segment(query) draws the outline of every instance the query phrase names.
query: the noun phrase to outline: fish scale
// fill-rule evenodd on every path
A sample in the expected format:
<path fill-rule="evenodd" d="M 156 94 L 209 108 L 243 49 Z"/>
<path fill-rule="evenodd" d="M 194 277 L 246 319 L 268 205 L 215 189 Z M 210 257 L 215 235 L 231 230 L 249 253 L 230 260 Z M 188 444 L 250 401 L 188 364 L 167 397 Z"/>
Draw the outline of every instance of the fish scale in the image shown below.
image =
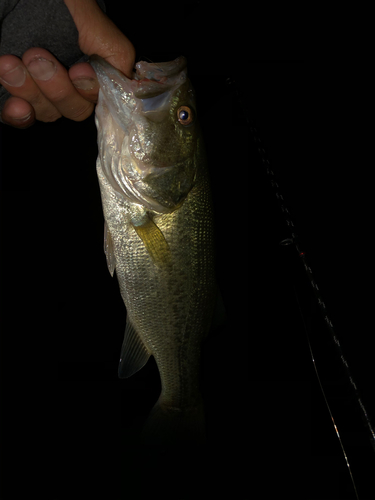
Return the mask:
<path fill-rule="evenodd" d="M 186 76 L 186 63 L 183 57 L 169 63 L 158 63 L 158 76 L 164 71 L 164 75 L 157 87 L 164 97 L 155 96 L 155 82 L 128 79 L 96 55 L 91 62 L 97 74 L 101 90 L 96 111 L 99 150 L 97 168 L 106 228 L 105 246 L 110 272 L 116 271 L 121 293 L 127 312 L 127 321 L 119 368 L 119 377 L 128 377 L 143 367 L 150 355 L 154 356 L 160 375 L 162 391 L 145 425 L 147 440 L 160 439 L 171 443 L 183 437 L 194 440 L 194 434 L 202 433 L 205 418 L 199 388 L 200 344 L 209 331 L 216 298 L 216 287 L 214 271 L 214 241 L 212 204 L 204 148 L 198 123 L 196 119 L 194 92 Z M 152 63 L 141 62 L 142 68 L 148 76 L 152 74 Z M 169 142 L 167 154 L 160 150 L 167 132 Z M 182 121 L 188 117 L 194 117 L 193 124 L 185 127 Z M 131 93 L 140 88 L 141 82 L 142 100 Z M 151 97 L 145 99 L 149 83 L 152 87 Z M 159 160 L 164 157 L 168 163 L 162 167 Z M 183 108 L 182 119 L 175 111 Z M 147 155 L 143 154 L 142 144 L 146 145 Z"/>
<path fill-rule="evenodd" d="M 128 318 L 140 336 L 145 345 L 154 356 L 159 369 L 162 385 L 162 394 L 175 406 L 189 405 L 197 388 L 200 343 L 210 325 L 211 318 L 208 312 L 213 309 L 214 288 L 212 211 L 209 197 L 205 191 L 206 182 L 202 179 L 202 187 L 199 181 L 179 210 L 171 214 L 155 216 L 154 221 L 168 242 L 173 259 L 171 267 L 160 269 L 155 266 L 145 247 L 132 226 L 118 222 L 118 206 L 115 195 L 104 205 L 105 218 L 110 227 L 115 247 L 115 254 L 123 256 L 116 260 L 116 271 L 122 297 L 127 307 Z M 124 204 L 123 216 L 125 221 L 131 209 Z M 98 174 L 102 184 L 107 184 L 98 167 Z"/>

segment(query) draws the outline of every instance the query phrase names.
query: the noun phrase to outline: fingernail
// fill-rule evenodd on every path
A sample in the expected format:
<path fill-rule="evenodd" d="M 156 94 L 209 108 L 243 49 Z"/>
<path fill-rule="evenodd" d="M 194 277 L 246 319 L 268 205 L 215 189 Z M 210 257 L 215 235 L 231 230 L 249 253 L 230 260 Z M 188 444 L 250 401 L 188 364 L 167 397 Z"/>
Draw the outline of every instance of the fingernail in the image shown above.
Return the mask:
<path fill-rule="evenodd" d="M 86 90 L 91 90 L 95 87 L 96 81 L 95 79 L 91 78 L 79 78 L 72 81 L 72 82 L 75 87 L 79 89 Z"/>
<path fill-rule="evenodd" d="M 0 78 L 4 83 L 11 86 L 18 87 L 22 86 L 24 83 L 26 78 L 26 74 L 25 70 L 23 66 L 20 65 L 3 74 Z"/>
<path fill-rule="evenodd" d="M 14 120 L 16 120 L 20 122 L 24 122 L 28 120 L 31 117 L 32 113 L 33 112 L 29 112 L 28 114 L 22 117 L 14 118 Z"/>
<path fill-rule="evenodd" d="M 27 68 L 32 77 L 42 81 L 46 81 L 50 79 L 55 73 L 57 69 L 56 65 L 51 61 L 40 57 L 34 59 L 28 64 Z"/>

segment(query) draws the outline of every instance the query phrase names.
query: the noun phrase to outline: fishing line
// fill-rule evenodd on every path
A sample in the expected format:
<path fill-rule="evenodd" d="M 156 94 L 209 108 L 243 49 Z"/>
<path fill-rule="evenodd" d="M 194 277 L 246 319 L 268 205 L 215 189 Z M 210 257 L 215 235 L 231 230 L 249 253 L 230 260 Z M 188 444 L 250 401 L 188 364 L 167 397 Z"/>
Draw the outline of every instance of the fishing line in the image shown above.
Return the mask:
<path fill-rule="evenodd" d="M 365 426 L 369 432 L 369 438 L 372 447 L 375 453 L 375 432 L 365 407 L 361 399 L 357 386 L 354 381 L 350 371 L 348 363 L 344 355 L 339 338 L 335 331 L 331 320 L 328 314 L 327 308 L 313 275 L 312 270 L 307 261 L 305 252 L 301 248 L 300 242 L 295 230 L 295 226 L 292 220 L 288 209 L 285 204 L 284 198 L 280 191 L 279 185 L 274 174 L 257 130 L 250 122 L 241 99 L 241 97 L 234 79 L 228 77 L 225 82 L 231 90 L 234 97 L 252 134 L 258 153 L 276 197 L 278 201 L 286 223 L 291 233 L 291 238 L 287 238 L 279 243 L 283 245 L 294 245 L 304 268 L 325 323 L 330 333 L 340 360 L 349 381 L 360 409 L 360 413 Z M 315 362 L 308 335 L 307 333 L 309 347 L 315 371 L 338 438 L 346 461 L 357 498 L 358 496 L 349 464 L 340 436 L 322 386 Z M 299 308 L 301 307 L 297 298 Z"/>
<path fill-rule="evenodd" d="M 357 500 L 359 500 L 358 494 L 354 479 L 352 474 L 351 469 L 345 449 L 343 444 L 331 410 L 324 391 L 318 371 L 315 361 L 315 359 L 311 345 L 307 327 L 298 296 L 297 291 L 293 284 L 293 288 L 295 296 L 304 327 L 307 339 L 308 345 L 316 376 L 325 402 L 332 421 L 333 425 L 343 453 L 350 476 Z M 287 244 L 283 240 L 282 244 Z M 292 244 L 291 240 L 288 244 Z"/>

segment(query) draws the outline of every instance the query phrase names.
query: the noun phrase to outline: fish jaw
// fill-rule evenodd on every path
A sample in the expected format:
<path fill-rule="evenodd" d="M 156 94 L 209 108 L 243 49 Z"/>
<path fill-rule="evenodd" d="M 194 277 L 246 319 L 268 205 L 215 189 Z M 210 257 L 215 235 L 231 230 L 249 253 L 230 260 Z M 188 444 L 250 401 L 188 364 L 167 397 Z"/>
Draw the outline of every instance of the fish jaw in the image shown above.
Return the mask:
<path fill-rule="evenodd" d="M 100 86 L 98 102 L 96 109 L 96 123 L 98 130 L 99 157 L 103 157 L 102 166 L 103 171 L 119 198 L 139 204 L 158 213 L 170 213 L 178 208 L 194 185 L 196 174 L 196 164 L 195 159 L 198 125 L 184 126 L 180 124 L 176 113 L 182 106 L 192 110 L 195 115 L 195 95 L 186 73 L 186 59 L 182 57 L 170 62 L 161 64 L 142 62 L 137 63 L 133 79 L 128 78 L 98 56 L 91 56 L 90 61 L 97 75 Z"/>

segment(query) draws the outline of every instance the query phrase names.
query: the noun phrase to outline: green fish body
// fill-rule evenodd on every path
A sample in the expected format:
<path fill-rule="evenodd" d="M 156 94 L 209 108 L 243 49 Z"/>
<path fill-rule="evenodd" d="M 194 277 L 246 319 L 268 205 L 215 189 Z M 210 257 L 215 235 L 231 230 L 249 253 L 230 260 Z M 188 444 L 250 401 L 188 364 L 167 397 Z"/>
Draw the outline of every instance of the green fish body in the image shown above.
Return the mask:
<path fill-rule="evenodd" d="M 194 91 L 186 75 L 186 60 L 182 57 L 167 63 L 137 63 L 134 79 L 129 79 L 98 56 L 93 56 L 90 61 L 97 74 L 100 86 L 96 117 L 99 150 L 97 162 L 97 172 L 100 186 L 105 223 L 105 251 L 110 272 L 116 271 L 122 297 L 127 310 L 127 320 L 119 367 L 119 377 L 127 378 L 143 367 L 151 354 L 155 357 L 161 380 L 161 394 L 146 423 L 143 433 L 145 444 L 173 444 L 183 440 L 202 442 L 204 438 L 204 413 L 199 387 L 199 374 L 201 343 L 210 328 L 216 296 L 214 269 L 213 214 L 204 148 L 197 118 Z"/>

